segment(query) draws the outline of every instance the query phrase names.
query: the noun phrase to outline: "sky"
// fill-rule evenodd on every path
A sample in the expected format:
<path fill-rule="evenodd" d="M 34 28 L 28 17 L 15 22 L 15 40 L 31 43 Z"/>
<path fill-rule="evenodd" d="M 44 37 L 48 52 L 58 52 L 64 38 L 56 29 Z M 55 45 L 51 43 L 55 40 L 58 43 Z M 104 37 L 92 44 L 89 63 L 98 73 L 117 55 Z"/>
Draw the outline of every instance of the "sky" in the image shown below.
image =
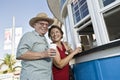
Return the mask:
<path fill-rule="evenodd" d="M 51 17 L 52 19 L 53 16 L 51 12 L 48 7 L 47 2 L 46 0 L 0 0 L 0 58 L 3 58 L 6 53 L 10 52 L 11 51 L 6 51 L 3 49 L 4 43 L 4 32 L 6 28 L 11 28 L 13 24 L 13 15 L 15 18 L 15 27 L 22 27 L 23 33 L 24 34 L 26 32 L 33 30 L 33 28 L 29 26 L 29 20 L 37 15 L 38 13 L 43 12 L 47 13 L 49 17 Z"/>

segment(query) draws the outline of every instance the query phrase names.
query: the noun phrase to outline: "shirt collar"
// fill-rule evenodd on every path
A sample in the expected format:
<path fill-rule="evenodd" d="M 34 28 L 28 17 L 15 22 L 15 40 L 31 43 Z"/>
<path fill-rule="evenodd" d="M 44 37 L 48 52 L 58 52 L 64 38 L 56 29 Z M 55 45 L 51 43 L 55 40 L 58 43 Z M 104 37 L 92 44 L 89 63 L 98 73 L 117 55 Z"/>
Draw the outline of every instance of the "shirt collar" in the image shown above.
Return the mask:
<path fill-rule="evenodd" d="M 39 34 L 39 33 L 34 30 L 33 33 L 37 36 L 38 36 L 45 37 Z"/>

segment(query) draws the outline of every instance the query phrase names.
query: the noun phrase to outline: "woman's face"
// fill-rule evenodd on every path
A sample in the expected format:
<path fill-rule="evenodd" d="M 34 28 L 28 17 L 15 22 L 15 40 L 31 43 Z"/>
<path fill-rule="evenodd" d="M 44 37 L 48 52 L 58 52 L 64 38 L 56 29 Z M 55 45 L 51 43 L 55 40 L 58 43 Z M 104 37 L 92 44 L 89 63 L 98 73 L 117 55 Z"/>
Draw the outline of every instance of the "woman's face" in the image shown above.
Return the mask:
<path fill-rule="evenodd" d="M 62 34 L 59 29 L 55 28 L 53 28 L 52 30 L 51 28 L 50 37 L 51 35 L 51 39 L 53 42 L 57 42 L 60 41 L 63 35 Z"/>

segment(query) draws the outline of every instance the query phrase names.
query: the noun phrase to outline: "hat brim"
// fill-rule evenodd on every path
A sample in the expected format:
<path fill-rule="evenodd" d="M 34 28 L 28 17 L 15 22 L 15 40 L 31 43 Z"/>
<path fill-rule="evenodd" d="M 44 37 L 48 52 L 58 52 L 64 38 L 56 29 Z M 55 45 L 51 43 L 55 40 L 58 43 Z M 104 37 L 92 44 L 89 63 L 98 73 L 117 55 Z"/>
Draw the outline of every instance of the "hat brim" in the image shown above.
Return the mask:
<path fill-rule="evenodd" d="M 37 17 L 32 18 L 29 22 L 30 26 L 33 27 L 34 23 L 36 23 L 38 21 L 47 21 L 49 24 L 49 26 L 53 24 L 54 20 L 50 18 Z"/>

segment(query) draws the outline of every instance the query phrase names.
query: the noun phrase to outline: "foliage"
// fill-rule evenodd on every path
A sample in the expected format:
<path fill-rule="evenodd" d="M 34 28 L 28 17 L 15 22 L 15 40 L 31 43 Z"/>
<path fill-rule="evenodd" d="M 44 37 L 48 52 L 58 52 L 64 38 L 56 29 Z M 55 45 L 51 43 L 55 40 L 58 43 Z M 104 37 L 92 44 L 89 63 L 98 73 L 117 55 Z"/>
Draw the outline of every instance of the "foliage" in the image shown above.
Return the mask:
<path fill-rule="evenodd" d="M 0 74 L 1 73 L 5 74 L 6 73 L 10 73 L 15 71 L 15 67 L 16 68 L 21 66 L 15 66 L 16 60 L 14 55 L 10 54 L 6 54 L 6 55 L 2 61 L 2 63 L 0 65 L 0 70 L 2 66 L 5 65 L 9 68 L 8 69 L 3 71 L 1 70 Z"/>

